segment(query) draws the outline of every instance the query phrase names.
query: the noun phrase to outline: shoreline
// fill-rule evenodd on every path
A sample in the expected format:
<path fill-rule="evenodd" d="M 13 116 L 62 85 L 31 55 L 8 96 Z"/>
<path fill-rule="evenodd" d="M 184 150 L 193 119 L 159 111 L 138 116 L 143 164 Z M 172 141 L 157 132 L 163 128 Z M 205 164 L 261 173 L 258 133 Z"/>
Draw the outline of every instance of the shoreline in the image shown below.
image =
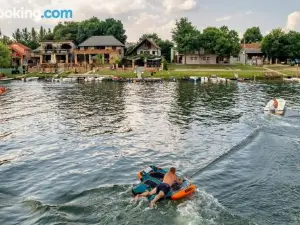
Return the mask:
<path fill-rule="evenodd" d="M 125 79 L 138 79 L 136 73 L 124 71 L 126 72 L 106 71 L 102 71 L 94 74 L 82 74 L 64 73 L 60 74 L 40 73 L 30 73 L 22 75 L 19 74 L 15 75 L 7 75 L 7 78 L 12 78 L 15 80 L 19 80 L 25 77 L 37 77 L 40 79 L 61 78 L 87 77 L 105 77 L 110 78 L 117 77 Z M 142 74 L 142 79 L 156 78 L 155 79 L 159 78 L 163 80 L 168 80 L 173 79 L 184 80 L 191 77 L 210 77 L 213 75 L 222 78 L 231 79 L 235 79 L 233 71 L 224 72 L 226 71 L 214 71 L 210 72 L 206 71 L 161 71 L 151 75 L 150 73 L 146 72 Z M 237 73 L 239 79 L 256 80 L 277 80 L 282 78 L 287 77 L 279 74 L 274 74 L 267 77 L 264 72 L 248 71 L 241 71 Z"/>

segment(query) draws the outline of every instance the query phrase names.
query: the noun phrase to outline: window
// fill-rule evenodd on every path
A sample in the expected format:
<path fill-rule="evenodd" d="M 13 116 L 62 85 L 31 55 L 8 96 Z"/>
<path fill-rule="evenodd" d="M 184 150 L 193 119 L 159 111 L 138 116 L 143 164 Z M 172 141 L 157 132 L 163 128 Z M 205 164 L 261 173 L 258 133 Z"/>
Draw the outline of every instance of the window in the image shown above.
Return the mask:
<path fill-rule="evenodd" d="M 115 50 L 116 50 L 116 46 L 113 46 L 112 49 Z"/>
<path fill-rule="evenodd" d="M 194 57 L 194 61 L 198 60 L 197 59 L 197 57 Z"/>
<path fill-rule="evenodd" d="M 207 57 L 206 60 L 209 61 L 210 59 L 210 57 Z"/>
<path fill-rule="evenodd" d="M 140 51 L 140 54 L 143 54 L 144 52 L 145 51 Z"/>
<path fill-rule="evenodd" d="M 152 54 L 155 55 L 155 51 L 152 51 Z"/>
<path fill-rule="evenodd" d="M 202 60 L 205 61 L 206 61 L 206 57 L 203 57 Z"/>
<path fill-rule="evenodd" d="M 190 57 L 190 60 L 193 61 L 193 57 Z"/>

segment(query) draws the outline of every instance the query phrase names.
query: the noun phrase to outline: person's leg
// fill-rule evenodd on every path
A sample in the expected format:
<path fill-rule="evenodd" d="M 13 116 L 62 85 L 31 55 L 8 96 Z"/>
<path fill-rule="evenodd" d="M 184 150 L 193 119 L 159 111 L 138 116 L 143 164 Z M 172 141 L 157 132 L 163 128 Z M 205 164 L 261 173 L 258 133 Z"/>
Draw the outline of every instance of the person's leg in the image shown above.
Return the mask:
<path fill-rule="evenodd" d="M 156 193 L 156 188 L 152 189 L 149 193 L 149 191 L 144 192 L 140 194 L 138 194 L 135 196 L 135 200 L 139 199 L 137 198 L 146 197 L 152 195 Z"/>
<path fill-rule="evenodd" d="M 154 205 L 159 199 L 164 198 L 165 195 L 163 191 L 160 191 L 156 196 L 151 202 L 150 204 L 150 208 L 153 208 Z"/>

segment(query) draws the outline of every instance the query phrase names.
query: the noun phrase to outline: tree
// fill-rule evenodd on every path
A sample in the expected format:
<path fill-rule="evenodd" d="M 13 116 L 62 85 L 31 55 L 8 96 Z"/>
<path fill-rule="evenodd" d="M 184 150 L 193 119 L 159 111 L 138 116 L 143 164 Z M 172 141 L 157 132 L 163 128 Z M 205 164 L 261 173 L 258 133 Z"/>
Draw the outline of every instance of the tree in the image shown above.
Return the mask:
<path fill-rule="evenodd" d="M 282 29 L 278 28 L 280 29 L 274 29 L 267 35 L 264 38 L 261 45 L 262 52 L 267 55 L 269 59 L 276 59 L 285 60 L 288 56 L 290 51 L 288 45 L 289 45 L 287 36 Z"/>
<path fill-rule="evenodd" d="M 163 40 L 161 39 L 160 39 L 157 33 L 147 33 L 149 34 L 144 34 L 139 38 L 139 42 L 140 42 L 147 38 L 150 39 L 151 39 L 155 42 L 157 43 L 158 42 Z"/>
<path fill-rule="evenodd" d="M 286 34 L 286 38 L 288 43 L 288 47 L 287 51 L 288 53 L 288 57 L 292 59 L 300 58 L 300 33 L 295 31 L 291 31 Z"/>
<path fill-rule="evenodd" d="M 239 37 L 237 32 L 233 30 L 229 30 L 228 27 L 224 26 L 220 28 L 213 27 L 209 27 L 203 30 L 202 37 L 203 48 L 204 48 L 206 52 L 208 52 L 212 54 L 215 54 L 220 57 L 225 57 L 236 56 L 239 54 L 240 50 Z"/>
<path fill-rule="evenodd" d="M 109 19 L 105 19 L 104 24 L 104 35 L 112 35 L 117 39 L 124 44 L 126 42 L 127 38 L 127 37 L 125 34 L 126 31 L 125 30 L 123 24 L 120 20 L 116 20 L 112 18 L 107 18 Z"/>
<path fill-rule="evenodd" d="M 1 29 L 0 30 L 0 42 L 1 42 L 6 45 L 8 45 L 12 42 L 10 38 L 7 36 L 2 34 Z"/>
<path fill-rule="evenodd" d="M 88 38 L 92 36 L 103 35 L 112 35 L 121 42 L 125 43 L 127 38 L 123 24 L 120 20 L 116 20 L 112 18 L 109 18 L 103 21 L 101 21 L 95 17 L 90 18 L 90 19 L 79 22 L 73 22 L 75 21 L 69 22 L 60 23 L 54 27 L 53 32 L 53 36 L 54 40 L 74 40 L 77 44 L 81 43 Z"/>
<path fill-rule="evenodd" d="M 43 26 L 40 27 L 39 35 L 39 39 L 40 43 L 42 41 L 44 41 L 44 37 L 45 35 Z"/>
<path fill-rule="evenodd" d="M 165 60 L 170 61 L 171 49 L 174 46 L 172 42 L 168 40 L 159 40 L 155 43 L 161 48 L 161 54 Z"/>
<path fill-rule="evenodd" d="M 173 41 L 178 45 L 176 47 L 178 51 L 183 53 L 185 57 L 185 65 L 186 63 L 186 58 L 187 54 L 195 50 L 195 35 L 197 35 L 197 30 L 192 24 L 185 16 L 178 21 L 178 19 L 175 24 L 175 28 L 172 31 L 172 37 Z"/>
<path fill-rule="evenodd" d="M 262 35 L 259 27 L 251 27 L 253 28 L 248 28 L 244 34 L 241 43 L 244 43 L 244 39 L 245 41 L 245 43 L 253 43 L 261 42 L 263 38 L 263 35 Z"/>
<path fill-rule="evenodd" d="M 0 42 L 0 68 L 7 67 L 9 67 L 11 63 L 10 51 L 6 45 L 4 43 Z"/>
<path fill-rule="evenodd" d="M 18 42 L 20 42 L 22 38 L 22 35 L 20 29 L 18 28 L 15 33 L 12 34 L 14 35 L 12 35 L 14 39 Z"/>

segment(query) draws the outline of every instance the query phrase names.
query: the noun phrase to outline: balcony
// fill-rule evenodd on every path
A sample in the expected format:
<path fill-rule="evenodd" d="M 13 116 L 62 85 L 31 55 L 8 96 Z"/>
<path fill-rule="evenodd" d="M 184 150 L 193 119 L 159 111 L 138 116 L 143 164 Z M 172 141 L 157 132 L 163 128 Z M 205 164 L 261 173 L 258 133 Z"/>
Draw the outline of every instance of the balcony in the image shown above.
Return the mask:
<path fill-rule="evenodd" d="M 65 55 L 71 53 L 71 50 L 69 49 L 44 49 L 39 52 L 44 55 L 49 55 L 54 53 L 57 54 Z"/>

